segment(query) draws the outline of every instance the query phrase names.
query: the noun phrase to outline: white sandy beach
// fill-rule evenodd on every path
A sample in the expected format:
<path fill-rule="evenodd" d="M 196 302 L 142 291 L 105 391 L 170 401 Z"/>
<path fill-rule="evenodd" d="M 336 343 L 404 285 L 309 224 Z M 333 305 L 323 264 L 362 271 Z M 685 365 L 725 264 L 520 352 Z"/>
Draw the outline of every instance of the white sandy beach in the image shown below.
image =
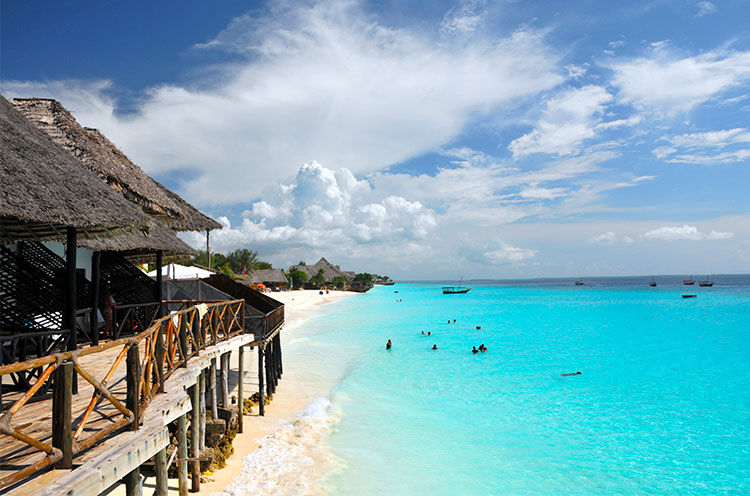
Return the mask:
<path fill-rule="evenodd" d="M 236 437 L 233 443 L 235 452 L 227 461 L 227 466 L 209 476 L 208 481 L 201 484 L 200 494 L 222 494 L 223 490 L 241 473 L 244 457 L 259 447 L 259 440 L 288 423 L 294 416 L 314 399 L 328 394 L 330 385 L 314 383 L 307 379 L 307 372 L 284 357 L 284 372 L 272 401 L 265 409 L 265 417 L 258 416 L 256 406 L 252 415 L 244 416 L 244 432 Z M 324 305 L 338 301 L 359 293 L 340 291 L 332 291 L 322 295 L 316 290 L 298 290 L 288 292 L 270 293 L 269 295 L 285 304 L 285 326 L 282 332 L 282 351 L 286 343 L 295 338 L 295 329 L 306 319 L 320 312 Z M 258 390 L 257 351 L 253 350 L 246 356 L 245 394 L 249 396 Z M 155 487 L 155 480 L 151 477 L 144 480 L 144 494 L 152 494 Z M 177 479 L 169 479 L 169 494 L 177 494 Z M 125 494 L 124 485 L 120 485 L 109 494 L 117 495 Z M 237 353 L 232 355 L 232 369 L 237 371 Z M 237 393 L 235 389 L 230 395 Z"/>

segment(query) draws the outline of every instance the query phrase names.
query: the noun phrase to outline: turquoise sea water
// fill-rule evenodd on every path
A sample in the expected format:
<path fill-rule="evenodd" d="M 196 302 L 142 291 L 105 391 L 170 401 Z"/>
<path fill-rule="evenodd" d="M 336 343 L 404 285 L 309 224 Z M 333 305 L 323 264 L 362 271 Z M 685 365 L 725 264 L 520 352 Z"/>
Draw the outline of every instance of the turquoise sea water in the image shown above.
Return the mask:
<path fill-rule="evenodd" d="M 341 379 L 329 397 L 337 419 L 325 441 L 339 464 L 321 483 L 332 496 L 354 495 L 637 494 L 749 494 L 750 485 L 750 287 L 690 289 L 698 298 L 682 299 L 683 287 L 478 285 L 467 295 L 442 295 L 438 284 L 415 284 L 381 287 L 332 305 L 326 314 L 311 320 L 300 334 L 323 367 L 331 360 L 344 365 Z M 470 347 L 484 343 L 490 351 L 473 356 Z M 388 338 L 395 344 L 389 352 L 383 348 Z M 565 378 L 560 374 L 578 371 L 583 374 Z"/>

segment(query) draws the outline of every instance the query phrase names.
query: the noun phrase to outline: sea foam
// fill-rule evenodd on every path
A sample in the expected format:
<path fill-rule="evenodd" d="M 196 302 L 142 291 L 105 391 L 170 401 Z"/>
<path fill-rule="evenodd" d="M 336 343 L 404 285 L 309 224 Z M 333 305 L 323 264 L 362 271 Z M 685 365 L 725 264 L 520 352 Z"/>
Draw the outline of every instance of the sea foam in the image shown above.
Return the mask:
<path fill-rule="evenodd" d="M 336 459 L 329 451 L 324 441 L 333 424 L 338 421 L 338 415 L 332 411 L 329 398 L 320 397 L 315 399 L 289 421 L 260 440 L 258 449 L 244 457 L 242 471 L 224 491 L 218 494 L 225 496 L 262 496 L 269 495 L 280 496 L 324 493 L 326 489 L 319 484 L 318 479 L 336 465 Z"/>

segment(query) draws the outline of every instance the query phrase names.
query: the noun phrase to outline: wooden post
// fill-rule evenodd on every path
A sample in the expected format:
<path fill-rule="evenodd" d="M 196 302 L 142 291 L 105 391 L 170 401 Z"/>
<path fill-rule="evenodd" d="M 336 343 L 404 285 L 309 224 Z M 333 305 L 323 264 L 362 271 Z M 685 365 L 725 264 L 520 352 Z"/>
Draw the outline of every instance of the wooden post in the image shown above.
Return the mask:
<path fill-rule="evenodd" d="M 272 372 L 273 354 L 273 345 L 272 341 L 269 341 L 266 346 L 266 356 L 265 365 L 267 393 L 268 396 L 272 396 L 274 393 L 274 389 Z"/>
<path fill-rule="evenodd" d="M 178 458 L 177 462 L 178 472 L 178 482 L 179 496 L 187 496 L 188 490 L 187 448 L 187 435 L 186 414 L 182 414 L 178 419 Z"/>
<path fill-rule="evenodd" d="M 194 350 L 197 355 L 198 350 L 206 348 L 201 343 L 201 321 L 200 314 L 196 311 L 194 311 L 191 321 L 191 328 L 193 343 Z"/>
<path fill-rule="evenodd" d="M 230 408 L 229 400 L 228 379 L 229 368 L 230 358 L 230 351 L 221 356 L 221 368 L 220 372 L 221 394 L 221 406 L 226 409 Z"/>
<path fill-rule="evenodd" d="M 52 412 L 52 446 L 62 451 L 62 459 L 54 465 L 56 469 L 71 469 L 72 467 L 72 406 L 72 384 L 74 367 L 73 363 L 68 361 L 61 364 L 55 371 Z"/>
<path fill-rule="evenodd" d="M 218 417 L 218 410 L 216 384 L 216 358 L 212 358 L 210 367 L 209 372 L 209 376 L 208 381 L 211 399 L 212 418 L 217 419 Z"/>
<path fill-rule="evenodd" d="M 245 351 L 245 346 L 240 346 L 238 352 L 238 359 L 239 363 L 238 370 L 238 420 L 238 429 L 239 433 L 243 433 L 244 404 L 244 379 L 245 375 L 244 371 Z"/>
<path fill-rule="evenodd" d="M 67 237 L 66 242 L 66 271 L 67 285 L 64 298 L 65 306 L 62 313 L 64 317 L 62 328 L 66 328 L 70 330 L 68 341 L 67 350 L 75 350 L 77 347 L 77 325 L 76 321 L 77 297 L 77 275 L 76 271 L 77 237 L 77 233 L 75 227 L 67 227 L 66 230 Z M 77 379 L 77 374 L 73 370 L 72 385 L 72 390 L 73 394 L 77 394 L 78 390 Z"/>
<path fill-rule="evenodd" d="M 164 359 L 165 355 L 164 340 L 162 332 L 160 328 L 154 335 L 156 340 L 155 347 L 155 363 L 157 370 L 158 381 L 159 381 L 158 393 L 165 393 L 164 383 L 165 385 L 164 370 Z"/>
<path fill-rule="evenodd" d="M 139 349 L 137 344 L 133 344 L 128 349 L 126 359 L 126 379 L 127 385 L 126 408 L 134 414 L 134 420 L 129 429 L 133 431 L 138 430 L 139 421 L 140 387 L 140 374 Z"/>
<path fill-rule="evenodd" d="M 208 269 L 209 270 L 211 270 L 211 263 L 210 242 L 210 237 L 209 239 L 210 234 L 210 230 L 206 229 L 206 248 L 208 263 L 207 261 Z"/>
<path fill-rule="evenodd" d="M 192 492 L 200 492 L 200 463 L 199 459 L 200 453 L 200 379 L 198 378 L 192 387 L 191 392 L 192 409 L 191 414 L 191 457 L 194 459 L 191 465 Z"/>
<path fill-rule="evenodd" d="M 279 375 L 280 378 L 283 373 L 283 366 L 282 353 L 281 340 L 280 335 L 281 331 L 277 334 L 278 340 L 278 357 Z"/>
<path fill-rule="evenodd" d="M 259 415 L 264 416 L 265 397 L 264 392 L 264 361 L 263 357 L 264 353 L 264 346 L 260 345 L 258 348 L 258 363 L 259 399 Z"/>
<path fill-rule="evenodd" d="M 129 430 L 133 431 L 137 431 L 139 427 L 140 385 L 140 374 L 139 351 L 137 344 L 133 344 L 128 348 L 126 360 L 126 380 L 127 384 L 126 403 L 126 408 L 133 413 L 134 417 L 133 423 L 129 425 Z M 127 496 L 137 496 L 139 493 L 140 479 L 140 468 L 137 467 L 125 476 L 126 492 Z"/>
<path fill-rule="evenodd" d="M 92 308 L 90 316 L 90 333 L 93 347 L 99 345 L 99 331 L 98 308 L 100 293 L 100 265 L 101 251 L 95 251 L 92 255 L 91 263 L 92 267 L 91 279 L 92 287 Z"/>
<path fill-rule="evenodd" d="M 156 479 L 156 487 L 155 496 L 168 496 L 168 479 L 167 462 L 166 447 L 154 455 L 154 463 Z"/>
<path fill-rule="evenodd" d="M 206 371 L 204 368 L 199 376 L 200 396 L 201 399 L 200 404 L 200 429 L 199 446 L 200 450 L 205 449 L 206 427 Z"/>
<path fill-rule="evenodd" d="M 186 320 L 186 316 L 184 313 L 179 320 L 179 337 L 180 351 L 182 359 L 183 359 L 180 368 L 187 368 L 188 364 L 188 346 L 187 335 Z"/>
<path fill-rule="evenodd" d="M 162 273 L 163 257 L 163 250 L 156 250 L 156 285 L 155 292 L 156 290 L 155 298 L 157 302 L 161 302 L 163 298 L 163 277 Z M 164 316 L 163 315 L 160 310 L 158 317 Z"/>

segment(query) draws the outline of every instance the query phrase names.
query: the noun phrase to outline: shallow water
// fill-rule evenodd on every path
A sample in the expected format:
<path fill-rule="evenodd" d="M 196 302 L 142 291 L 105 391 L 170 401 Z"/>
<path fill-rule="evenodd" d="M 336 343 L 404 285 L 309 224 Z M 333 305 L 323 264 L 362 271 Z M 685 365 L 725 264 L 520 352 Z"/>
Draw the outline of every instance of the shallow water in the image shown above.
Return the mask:
<path fill-rule="evenodd" d="M 331 305 L 329 312 L 303 325 L 285 351 L 285 361 L 297 360 L 335 385 L 323 417 L 319 402 L 314 414 L 301 414 L 323 420 L 315 446 L 323 448 L 328 474 L 314 481 L 308 473 L 290 494 L 372 495 L 509 494 L 748 494 L 750 488 L 750 371 L 746 363 L 750 351 L 749 286 L 691 288 L 698 298 L 682 299 L 683 287 L 606 286 L 478 285 L 467 295 L 442 295 L 438 284 L 406 284 L 375 288 L 366 294 Z M 490 351 L 472 355 L 471 346 L 484 343 Z M 389 352 L 383 348 L 388 338 L 395 344 Z M 579 371 L 583 374 L 563 378 L 561 373 Z M 282 441 L 274 447 L 286 450 Z"/>

